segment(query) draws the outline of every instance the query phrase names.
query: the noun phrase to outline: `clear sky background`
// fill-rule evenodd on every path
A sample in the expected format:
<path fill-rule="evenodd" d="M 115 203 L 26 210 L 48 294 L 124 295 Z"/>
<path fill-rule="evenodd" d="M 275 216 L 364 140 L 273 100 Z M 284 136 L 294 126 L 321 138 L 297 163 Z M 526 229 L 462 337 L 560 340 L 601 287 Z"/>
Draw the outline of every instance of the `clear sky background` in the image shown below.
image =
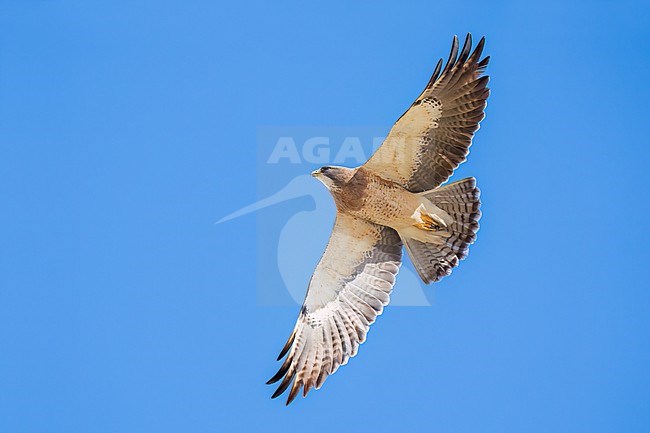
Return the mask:
<path fill-rule="evenodd" d="M 353 2 L 306 2 L 110 1 L 0 0 L 0 432 L 148 432 L 295 431 L 572 432 L 650 432 L 650 293 L 647 275 L 648 243 L 650 20 L 648 2 Z M 272 389 L 263 384 L 278 367 L 274 359 L 294 324 L 298 306 L 264 307 L 256 301 L 256 217 L 252 214 L 224 225 L 213 224 L 222 216 L 256 200 L 256 128 L 261 125 L 324 126 L 391 125 L 423 88 L 438 57 L 447 55 L 452 34 L 486 35 L 492 93 L 484 122 L 461 174 L 477 176 L 483 194 L 483 225 L 468 260 L 449 278 L 436 285 L 431 307 L 389 307 L 371 330 L 357 357 L 331 377 L 322 389 L 288 407 L 269 399 Z"/>

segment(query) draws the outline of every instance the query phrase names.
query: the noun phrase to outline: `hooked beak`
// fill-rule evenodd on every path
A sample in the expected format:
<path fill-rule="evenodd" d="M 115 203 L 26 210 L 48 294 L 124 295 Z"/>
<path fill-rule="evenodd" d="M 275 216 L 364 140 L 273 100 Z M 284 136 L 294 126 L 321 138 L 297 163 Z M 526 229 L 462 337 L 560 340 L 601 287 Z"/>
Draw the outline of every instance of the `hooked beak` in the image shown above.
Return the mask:
<path fill-rule="evenodd" d="M 311 173 L 311 176 L 316 177 L 320 174 L 321 174 L 321 170 L 319 169 L 316 170 Z"/>

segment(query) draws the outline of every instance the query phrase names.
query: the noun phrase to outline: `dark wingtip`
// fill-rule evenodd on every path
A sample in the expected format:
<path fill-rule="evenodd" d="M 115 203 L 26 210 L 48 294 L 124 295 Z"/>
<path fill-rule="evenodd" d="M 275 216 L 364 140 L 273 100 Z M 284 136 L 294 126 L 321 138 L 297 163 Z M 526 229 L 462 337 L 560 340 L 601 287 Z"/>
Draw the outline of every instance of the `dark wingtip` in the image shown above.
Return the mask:
<path fill-rule="evenodd" d="M 295 328 L 294 330 L 282 349 L 280 353 L 277 358 L 277 361 L 281 360 L 287 353 L 292 345 L 295 338 Z"/>
<path fill-rule="evenodd" d="M 483 51 L 485 43 L 485 36 L 483 36 L 480 40 L 475 49 L 473 55 L 473 57 L 477 59 L 480 58 L 481 55 Z"/>
<path fill-rule="evenodd" d="M 459 41 L 457 35 L 454 35 L 453 37 L 451 50 L 450 51 L 449 62 L 447 63 L 455 63 L 458 52 L 459 45 Z"/>
<path fill-rule="evenodd" d="M 286 355 L 290 348 L 293 342 L 295 334 L 293 332 L 292 334 L 283 347 L 278 356 L 276 359 L 278 361 L 282 359 Z"/>
<path fill-rule="evenodd" d="M 436 81 L 437 80 L 441 70 L 442 69 L 443 59 L 439 59 L 437 63 L 433 73 L 430 79 L 427 87 L 431 87 Z"/>
<path fill-rule="evenodd" d="M 455 65 L 457 57 L 458 51 L 458 38 L 455 34 L 452 41 L 452 45 L 447 63 L 442 73 L 443 75 L 445 74 Z"/>
<path fill-rule="evenodd" d="M 273 399 L 277 398 L 279 396 L 283 393 L 284 393 L 295 376 L 295 374 L 290 377 L 289 376 L 285 376 L 285 378 L 282 382 L 278 387 L 271 397 Z"/>
<path fill-rule="evenodd" d="M 295 382 L 291 389 L 286 402 L 285 405 L 287 406 L 295 399 L 298 394 L 301 387 L 301 383 Z"/>
<path fill-rule="evenodd" d="M 281 395 L 285 390 L 286 389 L 281 390 L 278 387 L 271 397 L 271 399 L 274 399 Z"/>
<path fill-rule="evenodd" d="M 467 33 L 460 56 L 459 57 L 457 63 L 461 65 L 465 63 L 465 62 L 469 56 L 471 50 L 472 42 L 472 38 L 471 33 Z"/>
<path fill-rule="evenodd" d="M 289 369 L 289 367 L 291 363 L 290 359 L 288 358 L 281 366 L 277 372 L 266 384 L 268 385 L 272 384 L 276 382 L 286 374 Z"/>
<path fill-rule="evenodd" d="M 284 372 L 281 370 L 279 370 L 275 375 L 266 382 L 266 385 L 271 385 L 275 383 L 281 378 L 284 376 Z"/>

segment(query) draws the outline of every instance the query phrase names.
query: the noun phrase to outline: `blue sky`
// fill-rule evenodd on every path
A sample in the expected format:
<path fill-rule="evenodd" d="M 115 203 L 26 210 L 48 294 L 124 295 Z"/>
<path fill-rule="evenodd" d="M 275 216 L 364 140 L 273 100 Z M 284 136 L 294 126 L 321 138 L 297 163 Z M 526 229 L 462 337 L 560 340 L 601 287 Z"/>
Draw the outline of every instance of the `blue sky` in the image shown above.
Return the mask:
<path fill-rule="evenodd" d="M 0 432 L 153 432 L 264 431 L 605 432 L 650 432 L 650 294 L 647 283 L 649 122 L 650 8 L 643 2 L 356 2 L 288 3 L 183 1 L 111 1 L 3 0 L 0 9 Z M 452 34 L 486 35 L 492 91 L 485 120 L 466 163 L 455 177 L 475 175 L 483 192 L 482 229 L 468 259 L 449 278 L 429 289 L 430 307 L 389 307 L 371 330 L 357 357 L 331 377 L 322 389 L 288 407 L 269 399 L 272 389 L 263 384 L 278 367 L 274 359 L 294 324 L 297 305 L 270 306 L 259 303 L 257 270 L 266 217 L 276 217 L 285 204 L 215 226 L 215 220 L 258 199 L 258 127 L 389 127 L 420 92 L 437 60 L 447 54 Z M 290 201 L 285 206 L 309 206 L 308 202 Z"/>

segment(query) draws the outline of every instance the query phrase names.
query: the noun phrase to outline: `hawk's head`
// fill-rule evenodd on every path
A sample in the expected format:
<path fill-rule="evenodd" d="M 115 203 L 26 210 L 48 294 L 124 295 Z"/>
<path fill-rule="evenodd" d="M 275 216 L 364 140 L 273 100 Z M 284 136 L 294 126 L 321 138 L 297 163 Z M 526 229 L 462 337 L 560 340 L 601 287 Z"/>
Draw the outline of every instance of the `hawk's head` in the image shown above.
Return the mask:
<path fill-rule="evenodd" d="M 331 191 L 340 189 L 352 176 L 355 170 L 350 168 L 331 166 L 325 166 L 311 173 L 313 176 L 320 181 Z"/>

